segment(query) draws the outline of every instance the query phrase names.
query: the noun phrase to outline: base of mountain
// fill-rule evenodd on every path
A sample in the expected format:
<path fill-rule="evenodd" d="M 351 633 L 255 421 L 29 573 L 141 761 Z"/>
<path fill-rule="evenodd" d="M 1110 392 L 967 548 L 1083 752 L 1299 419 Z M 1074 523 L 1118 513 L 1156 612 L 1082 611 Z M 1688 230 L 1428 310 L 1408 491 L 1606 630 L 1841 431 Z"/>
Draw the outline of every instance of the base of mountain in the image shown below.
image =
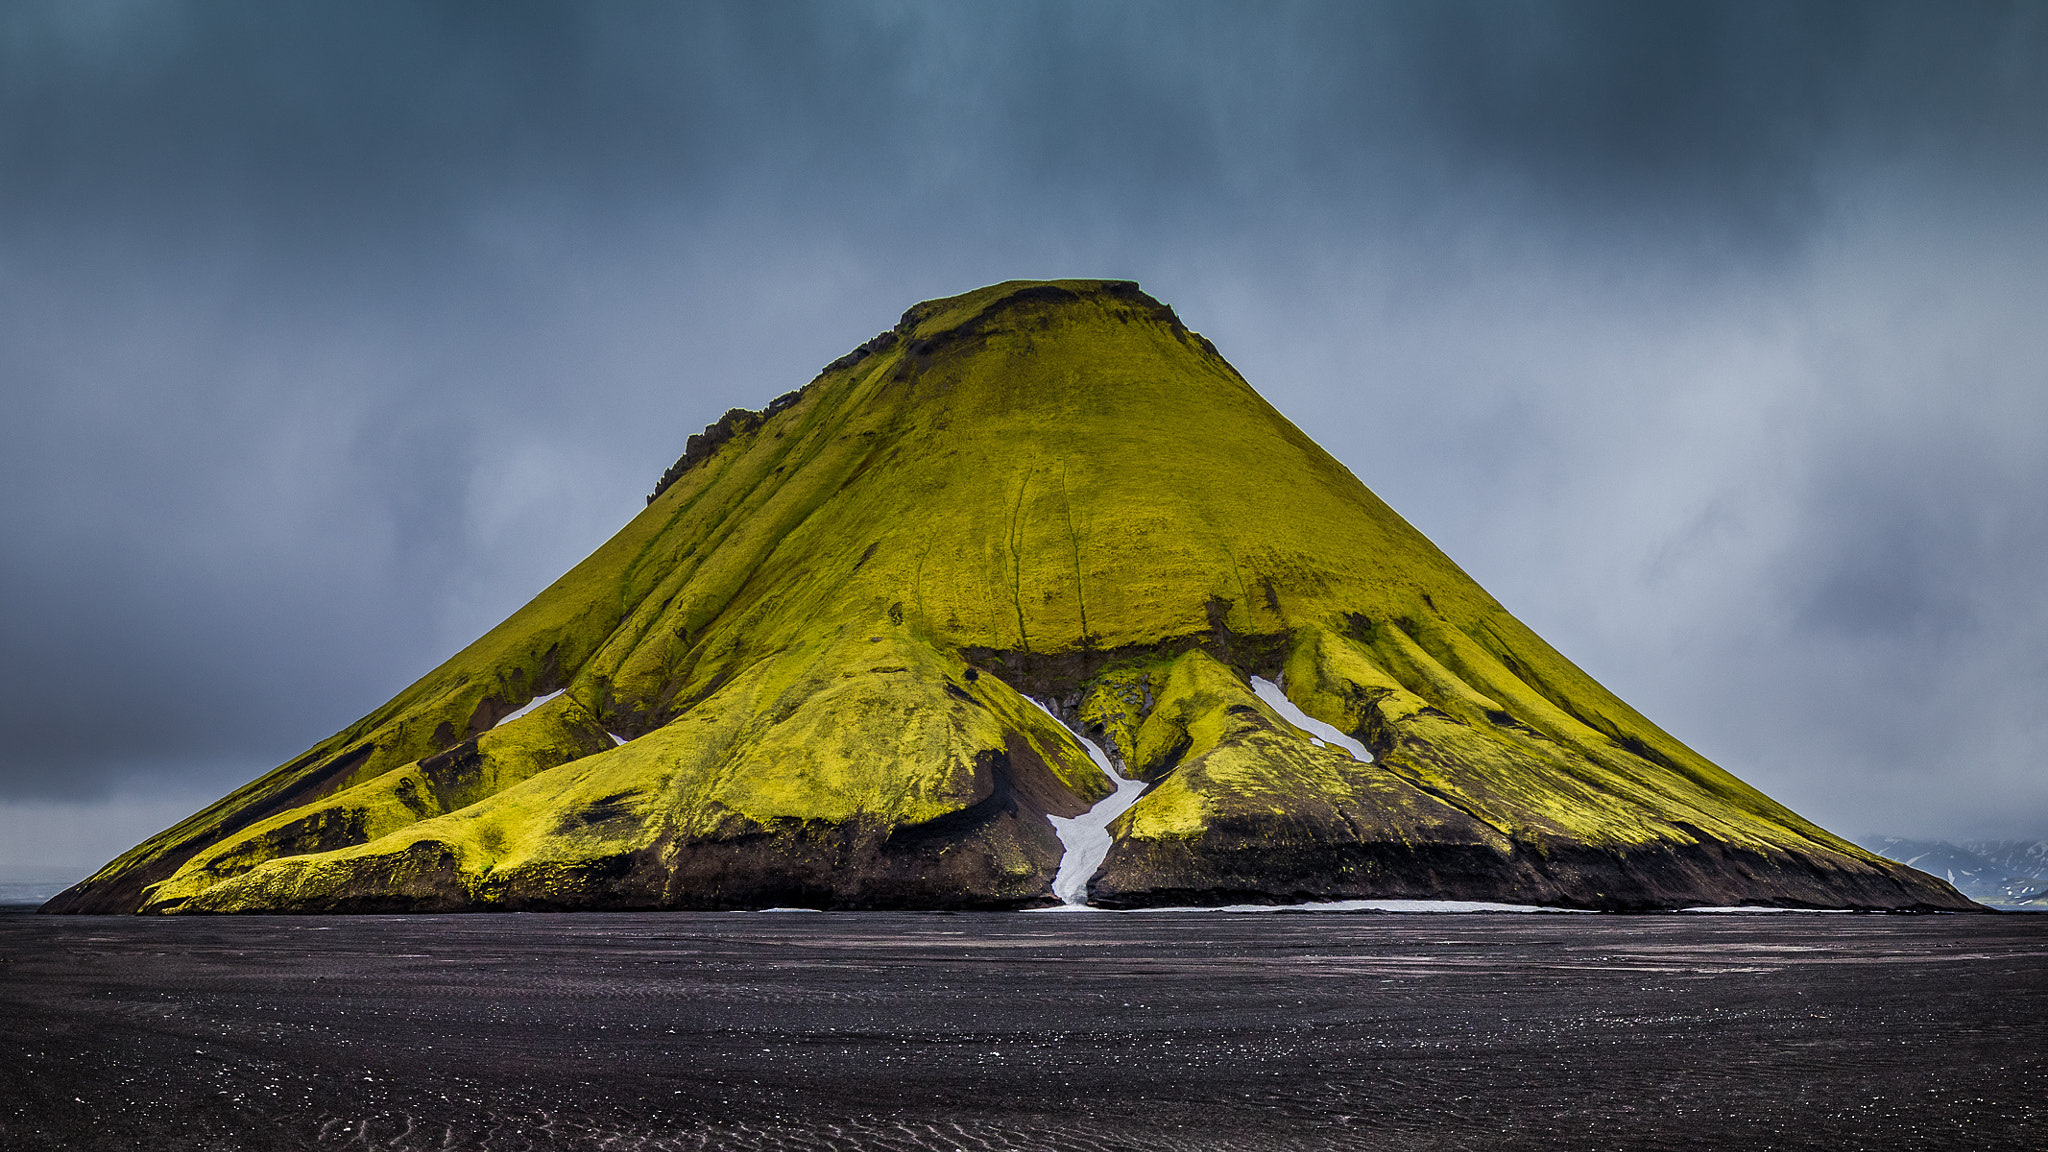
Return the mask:
<path fill-rule="evenodd" d="M 1981 911 L 1938 883 L 1915 884 L 1912 877 L 1883 871 L 1834 869 L 1790 853 L 1742 853 L 1717 844 L 1660 845 L 1621 854 L 1574 844 L 1504 853 L 1464 845 L 1342 844 L 1280 846 L 1253 834 L 1209 837 L 1198 843 L 1119 845 L 1089 890 L 1091 903 L 1108 908 L 1279 904 L 1368 899 L 1454 900 L 1609 911 L 1659 911 L 1704 906 L 1750 906 L 1887 911 Z"/>

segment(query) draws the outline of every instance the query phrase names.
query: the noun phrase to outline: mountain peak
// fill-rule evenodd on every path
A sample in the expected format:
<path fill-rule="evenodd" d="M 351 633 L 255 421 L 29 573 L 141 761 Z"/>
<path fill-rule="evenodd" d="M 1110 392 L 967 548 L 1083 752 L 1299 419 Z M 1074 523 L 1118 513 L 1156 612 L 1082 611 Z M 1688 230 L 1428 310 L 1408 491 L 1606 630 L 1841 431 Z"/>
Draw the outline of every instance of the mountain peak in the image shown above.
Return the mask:
<path fill-rule="evenodd" d="M 1776 804 L 1655 727 L 1546 645 L 1248 384 L 1210 344 L 1128 280 L 1013 281 L 910 307 L 900 322 L 757 412 L 735 409 L 695 437 L 631 524 L 529 604 L 392 701 L 280 769 L 133 850 L 51 904 L 54 910 L 189 911 L 529 908 L 1020 907 L 1047 902 L 1064 849 L 1050 820 L 1079 816 L 1129 775 L 1146 791 L 1106 828 L 1111 842 L 1085 891 L 1109 906 L 1419 896 L 1619 908 L 1748 903 L 1872 907 L 1969 907 L 1948 887 L 1845 842 Z"/>

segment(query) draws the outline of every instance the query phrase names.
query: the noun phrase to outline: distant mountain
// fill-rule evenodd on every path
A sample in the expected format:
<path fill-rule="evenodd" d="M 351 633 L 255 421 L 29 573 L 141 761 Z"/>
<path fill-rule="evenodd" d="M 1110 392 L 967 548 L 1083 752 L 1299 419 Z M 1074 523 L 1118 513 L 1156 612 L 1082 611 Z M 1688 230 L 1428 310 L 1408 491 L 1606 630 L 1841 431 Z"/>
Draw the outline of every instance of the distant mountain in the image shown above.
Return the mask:
<path fill-rule="evenodd" d="M 2048 904 L 2048 840 L 1977 840 L 1957 842 L 1885 836 L 1863 838 L 1860 845 L 1878 854 L 1949 881 L 1958 890 L 1976 900 L 1993 905 Z"/>
<path fill-rule="evenodd" d="M 0 871 L 0 908 L 15 908 L 40 906 L 78 880 L 84 868 L 58 868 L 12 866 Z"/>
<path fill-rule="evenodd" d="M 192 912 L 1031 907 L 1076 894 L 1109 907 L 1423 897 L 1627 909 L 1740 904 L 1876 908 L 1973 908 L 1945 882 L 1872 855 L 1779 805 L 1654 725 L 1552 649 L 1267 401 L 1170 309 L 1125 281 L 1008 282 L 924 305 L 760 412 L 735 410 L 689 441 L 640 514 L 599 550 L 502 624 L 371 715 L 127 854 L 49 903 L 50 912 Z M 1122 790 L 1107 768 L 1143 788 L 1056 896 L 1062 825 Z M 1352 437 L 1408 435 L 1389 423 L 1344 429 Z"/>

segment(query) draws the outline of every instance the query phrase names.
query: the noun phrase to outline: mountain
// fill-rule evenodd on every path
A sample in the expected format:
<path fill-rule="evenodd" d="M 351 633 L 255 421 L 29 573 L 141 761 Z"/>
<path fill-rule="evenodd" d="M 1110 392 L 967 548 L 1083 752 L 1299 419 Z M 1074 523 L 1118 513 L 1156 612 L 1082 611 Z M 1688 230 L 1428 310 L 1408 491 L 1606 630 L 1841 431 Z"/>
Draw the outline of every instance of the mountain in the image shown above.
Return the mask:
<path fill-rule="evenodd" d="M 924 304 L 760 413 L 734 410 L 690 441 L 637 518 L 533 601 L 387 704 L 285 765 L 132 850 L 48 904 L 49 911 L 164 912 L 662 908 L 1012 908 L 1046 904 L 1064 851 L 1050 818 L 1078 817 L 1128 775 L 1147 787 L 1109 826 L 1106 857 L 1084 882 L 1092 902 L 1110 907 L 1372 897 L 1442 897 L 1622 909 L 1731 904 L 1890 908 L 1970 908 L 1950 886 L 1866 852 L 1785 809 L 1658 729 L 1554 651 L 1254 391 L 1203 337 L 1130 282 L 1011 282 Z"/>
<path fill-rule="evenodd" d="M 1866 838 L 1862 843 L 1870 851 L 1943 879 L 1972 899 L 1994 906 L 2048 906 L 2048 841 L 1992 840 L 1953 842 L 1887 836 Z"/>

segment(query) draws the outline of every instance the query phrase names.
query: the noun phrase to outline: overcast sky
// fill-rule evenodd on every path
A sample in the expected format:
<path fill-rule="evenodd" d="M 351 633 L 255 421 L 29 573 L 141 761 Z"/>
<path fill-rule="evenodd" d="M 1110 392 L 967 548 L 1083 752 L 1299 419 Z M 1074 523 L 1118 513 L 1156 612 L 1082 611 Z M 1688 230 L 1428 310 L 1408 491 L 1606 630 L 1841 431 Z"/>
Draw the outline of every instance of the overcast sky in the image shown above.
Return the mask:
<path fill-rule="evenodd" d="M 733 405 L 760 407 L 923 300 L 1014 277 L 1134 278 L 1215 341 L 1251 382 L 1554 645 L 1687 743 L 1839 833 L 2048 838 L 2048 16 L 2042 5 L 1313 4 L 237 5 L 60 0 L 0 4 L 0 868 L 89 868 L 354 720 L 511 612 L 627 521 L 690 434 Z"/>

